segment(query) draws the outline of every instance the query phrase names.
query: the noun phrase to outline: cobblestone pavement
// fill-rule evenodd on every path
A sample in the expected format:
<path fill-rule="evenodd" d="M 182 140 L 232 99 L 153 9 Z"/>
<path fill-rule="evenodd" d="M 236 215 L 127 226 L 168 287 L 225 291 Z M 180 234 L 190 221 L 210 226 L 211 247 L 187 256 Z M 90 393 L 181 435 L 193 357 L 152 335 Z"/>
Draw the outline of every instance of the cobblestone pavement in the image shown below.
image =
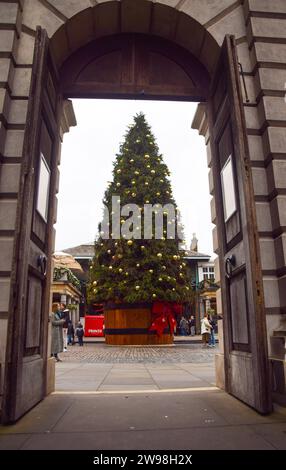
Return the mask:
<path fill-rule="evenodd" d="M 210 363 L 214 362 L 214 356 L 218 349 L 217 347 L 204 349 L 201 344 L 176 345 L 167 347 L 145 347 L 135 346 L 131 347 L 125 346 L 108 346 L 102 343 L 96 344 L 84 344 L 83 348 L 76 345 L 68 347 L 68 351 L 60 355 L 61 359 L 65 362 L 96 363 L 107 363 L 111 364 L 122 363 L 157 363 L 161 364 L 172 363 Z"/>

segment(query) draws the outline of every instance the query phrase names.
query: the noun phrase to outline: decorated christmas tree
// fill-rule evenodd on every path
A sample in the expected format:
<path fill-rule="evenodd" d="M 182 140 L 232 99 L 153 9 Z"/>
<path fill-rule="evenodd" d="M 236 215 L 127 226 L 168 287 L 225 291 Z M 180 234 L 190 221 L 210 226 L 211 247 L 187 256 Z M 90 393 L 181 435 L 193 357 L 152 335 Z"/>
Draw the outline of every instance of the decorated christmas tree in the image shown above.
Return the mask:
<path fill-rule="evenodd" d="M 95 256 L 90 267 L 89 300 L 105 303 L 109 301 L 129 303 L 148 302 L 153 303 L 157 301 L 180 303 L 190 300 L 191 292 L 190 281 L 183 257 L 185 252 L 179 248 L 182 241 L 181 228 L 169 178 L 170 174 L 157 145 L 154 137 L 144 115 L 141 113 L 135 116 L 133 125 L 129 126 L 127 133 L 114 162 L 113 179 L 109 184 L 104 197 L 104 215 L 95 244 Z"/>

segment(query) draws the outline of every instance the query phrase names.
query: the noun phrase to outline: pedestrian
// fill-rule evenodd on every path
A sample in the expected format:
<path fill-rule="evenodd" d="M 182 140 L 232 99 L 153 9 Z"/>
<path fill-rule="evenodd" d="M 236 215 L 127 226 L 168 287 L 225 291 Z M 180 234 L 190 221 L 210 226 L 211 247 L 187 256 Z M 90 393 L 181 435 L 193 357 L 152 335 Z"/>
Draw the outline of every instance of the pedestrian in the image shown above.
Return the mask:
<path fill-rule="evenodd" d="M 67 344 L 70 345 L 74 345 L 74 328 L 71 320 L 68 320 L 67 333 Z"/>
<path fill-rule="evenodd" d="M 204 316 L 201 321 L 201 331 L 202 337 L 203 347 L 207 347 L 209 340 L 210 333 L 212 328 L 208 320 L 208 316 L 206 312 L 204 315 Z"/>
<path fill-rule="evenodd" d="M 210 347 L 215 347 L 215 337 L 214 335 L 216 323 L 213 318 L 209 315 L 208 314 L 208 319 L 210 324 L 212 328 L 211 328 L 209 340 L 208 345 Z"/>
<path fill-rule="evenodd" d="M 83 342 L 84 330 L 82 324 L 79 322 L 77 326 L 76 331 L 75 333 L 78 339 L 79 346 L 83 346 Z"/>
<path fill-rule="evenodd" d="M 188 334 L 188 322 L 187 320 L 183 315 L 180 321 L 180 334 L 183 336 L 187 336 Z"/>
<path fill-rule="evenodd" d="M 66 304 L 62 303 L 60 304 L 61 314 L 61 318 L 65 320 L 63 326 L 63 342 L 64 352 L 68 351 L 67 350 L 67 335 L 68 321 L 70 320 L 69 311 L 66 307 Z"/>
<path fill-rule="evenodd" d="M 56 361 L 61 363 L 61 359 L 58 357 L 58 353 L 63 352 L 63 329 L 64 319 L 61 318 L 60 305 L 57 303 L 52 303 L 52 312 L 49 317 L 49 321 L 50 321 L 52 326 L 51 333 L 51 356 L 55 357 Z"/>
<path fill-rule="evenodd" d="M 195 336 L 195 321 L 194 316 L 191 316 L 189 322 L 190 335 L 193 336 Z"/>

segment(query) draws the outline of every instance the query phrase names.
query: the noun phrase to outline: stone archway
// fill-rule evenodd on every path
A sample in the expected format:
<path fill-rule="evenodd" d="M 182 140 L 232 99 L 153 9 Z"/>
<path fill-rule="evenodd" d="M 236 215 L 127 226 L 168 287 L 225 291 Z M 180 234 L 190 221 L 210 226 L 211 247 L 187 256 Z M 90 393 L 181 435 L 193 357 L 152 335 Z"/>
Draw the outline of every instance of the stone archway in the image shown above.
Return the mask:
<path fill-rule="evenodd" d="M 154 2 L 137 0 L 134 8 L 134 1 L 108 2 L 83 0 L 75 2 L 66 0 L 60 5 L 53 1 L 37 2 L 26 0 L 23 8 L 7 1 L 7 10 L 10 16 L 5 15 L 3 23 L 13 26 L 6 28 L 4 47 L 7 61 L 4 65 L 4 81 L 7 85 L 3 97 L 1 140 L 4 156 L 1 160 L 0 186 L 2 211 L 9 209 L 9 217 L 2 217 L 1 238 L 1 252 L 5 253 L 0 270 L 3 305 L 0 319 L 3 337 L 1 359 L 2 365 L 6 343 L 5 405 L 10 404 L 12 411 L 7 419 L 14 420 L 44 396 L 46 392 L 44 381 L 35 394 L 26 379 L 25 385 L 30 392 L 29 400 L 15 411 L 15 401 L 19 393 L 24 395 L 23 384 L 11 370 L 21 370 L 23 362 L 23 343 L 28 340 L 30 352 L 24 364 L 33 363 L 33 370 L 41 374 L 45 371 L 46 355 L 46 346 L 38 351 L 39 345 L 35 345 L 31 329 L 23 338 L 23 323 L 28 317 L 31 326 L 34 312 L 27 316 L 24 306 L 28 305 L 28 289 L 19 271 L 19 241 L 23 239 L 23 228 L 18 224 L 22 214 L 18 197 L 26 187 L 23 178 L 27 173 L 26 161 L 27 147 L 26 109 L 28 102 L 32 110 L 35 88 L 41 94 L 41 86 L 29 89 L 31 78 L 31 65 L 35 66 L 33 55 L 36 25 L 46 28 L 51 39 L 50 73 L 47 77 L 48 91 L 55 101 L 57 94 L 57 75 L 62 65 L 70 55 L 92 40 L 123 33 L 152 34 L 182 47 L 198 60 L 212 77 L 218 60 L 220 47 L 225 33 L 236 33 L 236 46 L 243 69 L 250 72 L 246 78 L 251 102 L 241 104 L 240 115 L 246 121 L 247 137 L 251 153 L 251 170 L 247 167 L 248 174 L 252 174 L 254 182 L 254 197 L 252 196 L 252 215 L 258 224 L 258 233 L 254 227 L 258 261 L 256 275 L 258 282 L 256 294 L 260 298 L 262 324 L 264 320 L 263 293 L 265 297 L 269 325 L 279 325 L 284 303 L 283 290 L 284 281 L 283 266 L 273 265 L 264 252 L 281 254 L 284 233 L 281 217 L 281 206 L 278 192 L 267 193 L 266 176 L 271 188 L 280 190 L 276 169 L 284 170 L 284 166 L 275 160 L 275 149 L 283 155 L 284 143 L 281 122 L 284 118 L 283 112 L 278 116 L 270 105 L 275 102 L 279 107 L 282 102 L 281 90 L 268 95 L 266 91 L 279 85 L 271 83 L 270 76 L 263 70 L 266 62 L 271 70 L 272 57 L 269 46 L 264 45 L 263 50 L 255 45 L 257 37 L 263 38 L 265 32 L 263 19 L 267 19 L 268 26 L 272 22 L 276 45 L 283 35 L 273 21 L 271 6 L 260 9 L 258 5 L 252 6 L 249 0 L 245 0 L 243 6 L 231 0 L 213 3 L 212 8 L 206 8 L 209 0 L 201 0 L 199 6 L 196 2 L 168 1 Z M 46 53 L 41 53 L 38 64 L 44 66 Z M 26 253 L 22 252 L 24 263 L 20 270 L 27 269 Z M 279 146 L 274 146 L 273 135 L 279 135 Z M 267 171 L 261 163 L 261 154 L 267 162 Z M 266 353 L 262 346 L 260 359 L 266 360 Z M 214 221 L 218 216 L 217 205 L 213 212 Z M 210 171 L 210 183 L 212 189 L 213 167 Z M 50 227 L 49 232 L 49 250 L 52 245 Z M 32 355 L 40 351 L 40 359 Z M 262 271 L 259 263 L 260 255 L 262 259 Z M 36 79 L 35 75 L 32 80 L 35 87 Z M 274 218 L 271 224 L 270 210 Z M 263 287 L 259 282 L 263 275 Z M 2 388 L 4 374 L 2 366 Z M 271 209 L 269 204 L 268 195 L 271 199 Z M 279 57 L 283 63 L 283 53 Z M 34 125 L 38 121 L 34 115 Z M 25 141 L 22 145 L 26 127 Z M 252 77 L 256 73 L 256 82 Z M 265 332 L 261 331 L 265 341 Z M 87 8 L 92 3 L 96 6 Z M 15 68 L 15 75 L 10 71 Z M 274 126 L 279 121 L 281 126 Z M 45 328 L 44 315 L 42 324 Z M 31 368 L 31 379 L 34 373 Z M 19 36 L 21 23 L 22 31 Z"/>

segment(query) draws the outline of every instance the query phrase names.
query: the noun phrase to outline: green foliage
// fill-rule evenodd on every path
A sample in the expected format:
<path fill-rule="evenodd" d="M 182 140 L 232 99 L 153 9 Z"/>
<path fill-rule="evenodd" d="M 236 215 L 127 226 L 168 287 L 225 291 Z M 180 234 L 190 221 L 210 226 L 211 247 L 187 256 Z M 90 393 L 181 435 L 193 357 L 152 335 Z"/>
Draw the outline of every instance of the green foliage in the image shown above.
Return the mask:
<path fill-rule="evenodd" d="M 54 270 L 53 276 L 53 280 L 56 281 L 62 280 L 62 278 L 66 273 L 67 275 L 67 280 L 71 283 L 78 289 L 80 290 L 81 289 L 81 285 L 79 279 L 74 275 L 70 269 L 61 267 L 55 267 Z"/>
<path fill-rule="evenodd" d="M 128 240 L 123 237 L 117 240 L 111 238 L 103 240 L 103 233 L 99 231 L 99 236 L 95 243 L 95 255 L 90 268 L 90 281 L 88 287 L 88 299 L 99 302 L 112 301 L 122 301 L 130 303 L 161 300 L 181 302 L 190 300 L 193 295 L 190 285 L 190 278 L 183 259 L 184 253 L 177 248 L 181 240 L 178 235 L 176 218 L 169 220 L 165 212 L 163 219 L 163 238 L 158 240 L 154 238 L 154 231 L 152 239 L 145 240 L 142 233 L 137 234 L 143 238 Z M 105 193 L 103 202 L 109 209 L 109 223 L 112 228 L 112 211 L 111 206 L 112 196 L 116 195 L 120 196 L 121 206 L 134 203 L 140 207 L 141 221 L 141 227 L 144 228 L 144 204 L 172 204 L 176 207 L 170 182 L 168 178 L 170 174 L 156 143 L 150 128 L 142 113 L 134 117 L 134 123 L 126 133 L 124 143 L 120 145 L 120 150 L 114 163 L 113 180 L 109 185 Z M 167 239 L 167 230 L 172 224 L 176 228 L 174 239 Z M 123 224 L 130 217 L 131 211 L 128 216 L 122 217 L 119 223 Z M 153 230 L 155 219 L 155 214 L 153 214 Z"/>

